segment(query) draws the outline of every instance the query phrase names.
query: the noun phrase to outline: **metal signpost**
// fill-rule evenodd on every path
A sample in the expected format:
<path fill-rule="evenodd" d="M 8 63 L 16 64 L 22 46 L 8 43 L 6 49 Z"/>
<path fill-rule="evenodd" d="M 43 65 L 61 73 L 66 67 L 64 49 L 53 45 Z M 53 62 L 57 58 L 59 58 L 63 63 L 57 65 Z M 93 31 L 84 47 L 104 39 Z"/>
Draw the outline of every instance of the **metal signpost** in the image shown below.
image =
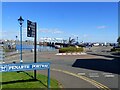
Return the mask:
<path fill-rule="evenodd" d="M 37 31 L 36 33 L 37 27 L 36 29 L 37 25 L 36 27 L 36 22 L 33 22 L 29 20 L 27 20 L 27 36 L 30 37 L 34 37 L 34 63 L 36 63 L 36 47 L 37 43 L 36 45 L 37 39 L 37 33 L 36 35 Z M 34 70 L 34 77 L 36 80 L 36 70 Z"/>
<path fill-rule="evenodd" d="M 33 22 L 29 20 L 27 20 L 27 37 L 34 37 L 34 63 L 37 63 L 37 59 L 36 55 L 37 55 L 36 51 L 37 41 L 37 26 L 36 22 Z M 48 84 L 48 88 L 50 88 L 50 66 L 48 69 L 48 81 L 47 79 Z M 36 69 L 34 69 L 34 79 L 36 79 Z"/>
<path fill-rule="evenodd" d="M 48 78 L 47 85 L 49 89 L 50 87 L 50 63 L 48 62 L 44 62 L 42 63 L 33 63 L 19 64 L 0 64 L 0 72 L 11 72 L 20 71 L 33 70 L 46 70 L 47 68 L 48 72 L 48 76 L 47 80 Z"/>

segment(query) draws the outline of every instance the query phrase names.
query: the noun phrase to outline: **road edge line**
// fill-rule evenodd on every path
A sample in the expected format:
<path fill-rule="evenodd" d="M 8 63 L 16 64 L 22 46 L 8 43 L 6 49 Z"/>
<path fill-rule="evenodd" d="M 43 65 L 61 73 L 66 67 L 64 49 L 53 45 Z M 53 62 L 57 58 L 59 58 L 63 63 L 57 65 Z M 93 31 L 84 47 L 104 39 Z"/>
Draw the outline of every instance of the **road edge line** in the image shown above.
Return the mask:
<path fill-rule="evenodd" d="M 65 73 L 66 74 L 71 75 L 86 81 L 87 82 L 88 82 L 96 87 L 101 90 L 111 90 L 111 89 L 104 85 L 94 80 L 87 77 L 75 74 L 64 70 L 57 69 L 51 68 L 51 70 Z"/>

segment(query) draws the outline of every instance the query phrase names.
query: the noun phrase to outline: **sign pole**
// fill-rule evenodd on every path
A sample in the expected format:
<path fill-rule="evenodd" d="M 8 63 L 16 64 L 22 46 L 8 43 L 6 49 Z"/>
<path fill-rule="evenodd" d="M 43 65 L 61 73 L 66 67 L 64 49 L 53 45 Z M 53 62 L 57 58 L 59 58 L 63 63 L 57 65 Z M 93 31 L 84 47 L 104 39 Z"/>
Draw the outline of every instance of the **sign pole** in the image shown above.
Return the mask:
<path fill-rule="evenodd" d="M 49 90 L 50 86 L 50 66 L 48 69 L 48 77 L 47 81 L 48 89 Z"/>
<path fill-rule="evenodd" d="M 37 31 L 36 33 L 37 28 L 36 21 L 35 23 L 35 30 L 34 43 L 34 63 L 38 62 L 37 61 L 36 57 L 37 59 L 36 55 L 36 51 L 37 41 Z M 34 70 L 34 79 L 36 79 L 36 70 Z"/>

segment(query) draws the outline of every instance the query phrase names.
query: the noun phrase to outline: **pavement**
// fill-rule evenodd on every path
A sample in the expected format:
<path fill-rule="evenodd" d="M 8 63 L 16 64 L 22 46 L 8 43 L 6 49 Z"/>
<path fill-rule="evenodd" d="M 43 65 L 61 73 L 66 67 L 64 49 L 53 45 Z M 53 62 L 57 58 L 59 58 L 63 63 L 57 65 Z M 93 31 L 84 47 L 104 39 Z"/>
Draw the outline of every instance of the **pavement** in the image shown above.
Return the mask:
<path fill-rule="evenodd" d="M 117 72 L 119 68 L 119 56 L 113 55 L 112 55 L 108 52 L 101 52 L 103 49 L 106 50 L 106 51 L 110 49 L 106 49 L 109 47 L 103 47 L 97 48 L 99 47 L 95 47 L 90 50 L 94 50 L 90 52 L 89 52 L 85 55 L 71 55 L 69 56 L 65 55 L 61 56 L 54 55 L 58 52 L 38 52 L 37 55 L 37 61 L 40 62 L 50 62 L 51 64 L 51 77 L 56 79 L 61 83 L 64 88 L 97 88 L 95 89 L 103 88 L 107 88 L 106 90 L 110 90 L 109 88 L 111 88 L 111 90 L 114 88 L 118 88 L 118 85 L 119 73 Z M 31 62 L 33 62 L 33 56 L 34 54 L 30 52 L 27 52 L 23 54 L 23 59 L 24 63 Z M 19 54 L 17 55 L 11 56 L 6 58 L 6 63 L 11 63 L 14 61 L 18 62 L 19 64 Z M 38 71 L 39 73 L 46 74 L 46 71 Z M 106 89 L 102 89 L 104 90 Z"/>

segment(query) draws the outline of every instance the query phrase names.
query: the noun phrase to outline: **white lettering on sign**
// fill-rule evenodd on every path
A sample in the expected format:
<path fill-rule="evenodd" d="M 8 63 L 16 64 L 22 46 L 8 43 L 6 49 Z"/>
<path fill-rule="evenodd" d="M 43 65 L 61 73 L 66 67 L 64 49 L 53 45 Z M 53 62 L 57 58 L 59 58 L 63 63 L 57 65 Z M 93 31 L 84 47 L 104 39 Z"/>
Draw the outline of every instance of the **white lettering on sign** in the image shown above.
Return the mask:
<path fill-rule="evenodd" d="M 9 69 L 10 70 L 13 69 L 11 70 L 22 69 L 28 69 L 29 67 L 29 65 L 22 65 L 20 66 L 9 66 L 8 70 Z"/>
<path fill-rule="evenodd" d="M 48 65 L 32 65 L 32 68 L 48 68 Z"/>
<path fill-rule="evenodd" d="M 28 64 L 1 64 L 0 67 L 0 72 L 6 72 L 15 71 L 19 71 L 32 70 L 40 70 L 49 69 L 50 67 L 50 63 L 32 63 Z"/>

